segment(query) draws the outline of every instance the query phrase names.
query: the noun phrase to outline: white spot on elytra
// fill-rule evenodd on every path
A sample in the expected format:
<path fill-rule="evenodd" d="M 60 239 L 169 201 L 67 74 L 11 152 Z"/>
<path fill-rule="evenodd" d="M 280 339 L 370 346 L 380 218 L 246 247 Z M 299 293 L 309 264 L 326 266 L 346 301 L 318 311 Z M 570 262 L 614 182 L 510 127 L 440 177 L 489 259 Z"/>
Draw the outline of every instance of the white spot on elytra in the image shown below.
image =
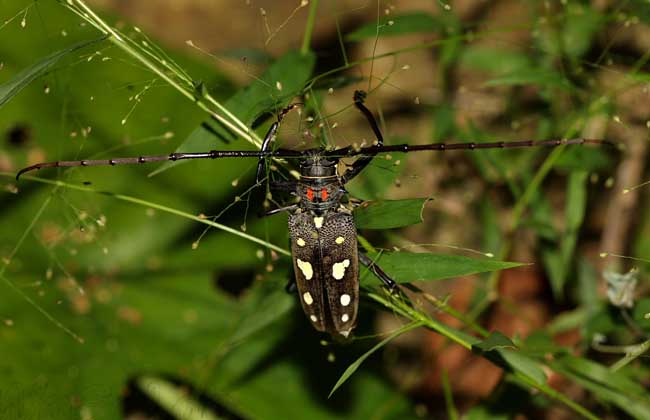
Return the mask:
<path fill-rule="evenodd" d="M 347 314 L 343 314 L 341 317 L 341 321 L 345 323 L 346 322 L 349 320 L 349 315 Z"/>
<path fill-rule="evenodd" d="M 339 244 L 343 244 L 345 240 L 345 238 L 341 236 L 340 236 L 336 238 L 335 243 L 341 245 Z"/>
<path fill-rule="evenodd" d="M 318 319 L 315 315 L 311 315 L 310 318 L 312 322 L 317 322 L 318 320 Z"/>
<path fill-rule="evenodd" d="M 307 305 L 311 305 L 313 303 L 313 299 L 310 293 L 309 292 L 305 292 L 303 295 L 303 299 L 304 301 Z"/>
<path fill-rule="evenodd" d="M 299 259 L 297 259 L 297 265 L 299 269 L 300 269 L 306 280 L 310 280 L 313 276 L 313 271 L 312 266 L 309 262 L 305 262 Z"/>
<path fill-rule="evenodd" d="M 350 295 L 346 294 L 344 294 L 340 296 L 340 302 L 342 306 L 347 306 L 350 304 L 351 300 L 351 299 Z"/>
<path fill-rule="evenodd" d="M 314 223 L 316 228 L 319 229 L 322 227 L 324 219 L 322 218 L 324 217 L 314 217 Z"/>
<path fill-rule="evenodd" d="M 332 269 L 332 276 L 337 280 L 341 280 L 344 276 L 346 268 L 350 266 L 350 260 L 346 259 L 338 263 L 333 264 Z"/>
<path fill-rule="evenodd" d="M 341 334 L 339 335 L 341 335 L 345 338 L 347 338 L 349 335 L 351 331 L 351 329 L 347 330 L 338 332 Z"/>
<path fill-rule="evenodd" d="M 296 242 L 298 246 L 303 247 L 307 244 L 306 243 L 303 238 L 298 238 Z"/>

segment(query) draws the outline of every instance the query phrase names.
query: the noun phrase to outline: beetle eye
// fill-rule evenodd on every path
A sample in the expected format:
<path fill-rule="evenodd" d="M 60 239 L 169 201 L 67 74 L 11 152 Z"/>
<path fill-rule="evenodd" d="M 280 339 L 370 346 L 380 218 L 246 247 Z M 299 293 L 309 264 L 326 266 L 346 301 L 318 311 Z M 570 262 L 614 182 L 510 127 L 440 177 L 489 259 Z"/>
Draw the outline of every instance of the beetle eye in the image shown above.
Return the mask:
<path fill-rule="evenodd" d="M 314 197 L 314 192 L 312 188 L 308 188 L 306 192 L 307 199 L 310 201 L 313 201 Z"/>
<path fill-rule="evenodd" d="M 321 191 L 321 199 L 324 201 L 326 201 L 328 197 L 328 193 L 326 189 L 324 188 L 322 188 Z"/>

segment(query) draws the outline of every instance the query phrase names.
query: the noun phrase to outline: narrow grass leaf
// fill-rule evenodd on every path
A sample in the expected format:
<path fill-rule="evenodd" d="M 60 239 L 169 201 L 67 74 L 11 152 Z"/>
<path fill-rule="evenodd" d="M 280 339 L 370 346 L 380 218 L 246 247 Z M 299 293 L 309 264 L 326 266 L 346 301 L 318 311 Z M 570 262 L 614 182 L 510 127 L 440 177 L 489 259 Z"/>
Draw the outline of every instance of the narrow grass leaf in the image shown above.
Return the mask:
<path fill-rule="evenodd" d="M 477 348 L 484 352 L 493 351 L 493 350 L 509 348 L 512 349 L 516 349 L 516 345 L 506 336 L 499 331 L 495 331 L 490 334 L 486 339 L 472 346 Z"/>
<path fill-rule="evenodd" d="M 218 417 L 214 415 L 208 407 L 202 405 L 197 401 L 184 389 L 162 379 L 150 376 L 144 376 L 137 380 L 139 388 L 147 395 L 156 402 L 175 418 L 186 420 L 218 420 Z"/>
<path fill-rule="evenodd" d="M 524 265 L 525 263 L 497 261 L 492 259 L 472 258 L 463 256 L 440 254 L 399 252 L 387 252 L 369 256 L 398 283 L 408 283 L 418 281 L 431 281 L 457 277 L 484 272 L 488 272 L 506 269 Z M 375 281 L 373 276 L 362 275 L 362 284 Z"/>
<path fill-rule="evenodd" d="M 357 370 L 365 360 L 375 352 L 392 340 L 406 332 L 422 326 L 422 322 L 413 322 L 408 324 L 397 330 L 390 335 L 361 356 L 346 369 L 332 389 L 328 396 L 329 399 L 339 387 L 343 385 Z"/>
<path fill-rule="evenodd" d="M 614 372 L 603 366 L 585 359 L 571 356 L 566 356 L 553 363 L 552 367 L 561 374 L 576 382 L 593 393 L 599 399 L 613 404 L 630 415 L 634 418 L 650 418 L 650 399 L 647 394 L 647 390 L 640 384 L 632 380 L 620 371 Z"/>
<path fill-rule="evenodd" d="M 402 227 L 420 223 L 423 221 L 422 214 L 425 204 L 430 199 L 424 198 L 418 198 L 416 199 L 394 200 L 386 200 L 365 202 L 360 206 L 355 209 L 354 213 L 356 226 L 360 229 L 389 229 Z"/>
<path fill-rule="evenodd" d="M 517 371 L 523 374 L 532 380 L 538 385 L 542 385 L 546 383 L 547 377 L 539 363 L 530 357 L 520 351 L 516 351 L 502 348 L 496 350 L 500 355 L 514 371 Z"/>
<path fill-rule="evenodd" d="M 606 367 L 598 363 L 579 357 L 567 355 L 558 360 L 563 367 L 592 381 L 601 383 L 624 394 L 641 398 L 650 404 L 650 397 L 643 385 L 631 379 L 619 372 L 613 372 Z"/>
<path fill-rule="evenodd" d="M 232 345 L 242 341 L 260 331 L 268 327 L 279 319 L 285 316 L 296 303 L 293 295 L 289 294 L 282 288 L 275 284 L 271 284 L 274 290 L 271 291 L 265 290 L 266 293 L 258 299 L 251 302 L 247 302 L 244 309 L 245 313 L 242 319 L 237 326 L 234 333 L 228 340 Z"/>
<path fill-rule="evenodd" d="M 107 37 L 104 36 L 80 42 L 58 51 L 47 56 L 27 68 L 23 70 L 8 81 L 0 86 L 0 108 L 4 105 L 34 80 L 43 75 L 55 64 L 62 58 L 76 51 L 96 43 L 103 41 Z"/>

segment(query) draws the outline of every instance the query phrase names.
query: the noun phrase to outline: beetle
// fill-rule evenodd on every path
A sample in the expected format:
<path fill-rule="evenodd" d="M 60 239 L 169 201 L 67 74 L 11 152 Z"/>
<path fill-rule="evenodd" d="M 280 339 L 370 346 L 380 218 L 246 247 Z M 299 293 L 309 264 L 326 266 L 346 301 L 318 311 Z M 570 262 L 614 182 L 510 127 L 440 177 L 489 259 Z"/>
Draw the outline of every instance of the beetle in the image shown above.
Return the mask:
<path fill-rule="evenodd" d="M 374 145 L 358 148 L 350 146 L 335 149 L 315 148 L 300 151 L 272 147 L 283 117 L 300 104 L 293 104 L 283 109 L 267 131 L 260 150 L 218 151 L 185 153 L 179 152 L 163 155 L 92 160 L 62 161 L 39 163 L 20 170 L 16 176 L 17 180 L 24 173 L 41 168 L 132 164 L 193 159 L 239 158 L 258 158 L 256 181 L 259 185 L 265 180 L 268 158 L 298 158 L 300 162 L 299 179 L 290 181 L 269 181 L 269 189 L 287 192 L 299 198 L 297 203 L 268 211 L 266 215 L 282 212 L 289 212 L 288 224 L 296 288 L 304 311 L 315 329 L 335 337 L 347 338 L 356 324 L 359 300 L 359 264 L 364 265 L 379 278 L 390 291 L 397 290 L 396 282 L 358 248 L 357 233 L 351 207 L 342 204 L 346 194 L 345 185 L 362 172 L 379 153 L 394 152 L 439 151 L 447 150 L 557 146 L 569 144 L 609 144 L 604 140 L 578 138 L 535 141 L 531 140 L 481 143 L 439 143 L 420 145 L 385 145 L 383 136 L 374 116 L 364 103 L 366 96 L 365 91 L 354 91 L 354 106 L 366 117 L 375 137 Z M 340 158 L 357 158 L 343 173 L 338 170 Z"/>

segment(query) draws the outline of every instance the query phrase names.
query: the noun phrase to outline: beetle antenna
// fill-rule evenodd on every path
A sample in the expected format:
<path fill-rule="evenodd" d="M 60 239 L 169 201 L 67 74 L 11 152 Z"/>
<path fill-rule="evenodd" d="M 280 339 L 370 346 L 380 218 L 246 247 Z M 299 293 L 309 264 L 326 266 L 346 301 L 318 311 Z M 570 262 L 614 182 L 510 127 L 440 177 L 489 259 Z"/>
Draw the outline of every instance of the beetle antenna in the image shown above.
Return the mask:
<path fill-rule="evenodd" d="M 372 146 L 357 148 L 350 146 L 333 150 L 326 152 L 326 156 L 331 157 L 350 157 L 364 155 L 371 155 L 383 153 L 397 152 L 410 153 L 408 152 L 431 151 L 464 150 L 487 149 L 503 149 L 516 148 L 539 147 L 556 147 L 564 145 L 599 145 L 616 146 L 616 144 L 608 140 L 580 138 L 575 138 L 571 139 L 555 139 L 535 141 L 533 140 L 488 142 L 484 143 L 471 142 L 457 143 L 437 143 L 422 145 L 411 145 L 407 144 L 379 146 Z"/>

